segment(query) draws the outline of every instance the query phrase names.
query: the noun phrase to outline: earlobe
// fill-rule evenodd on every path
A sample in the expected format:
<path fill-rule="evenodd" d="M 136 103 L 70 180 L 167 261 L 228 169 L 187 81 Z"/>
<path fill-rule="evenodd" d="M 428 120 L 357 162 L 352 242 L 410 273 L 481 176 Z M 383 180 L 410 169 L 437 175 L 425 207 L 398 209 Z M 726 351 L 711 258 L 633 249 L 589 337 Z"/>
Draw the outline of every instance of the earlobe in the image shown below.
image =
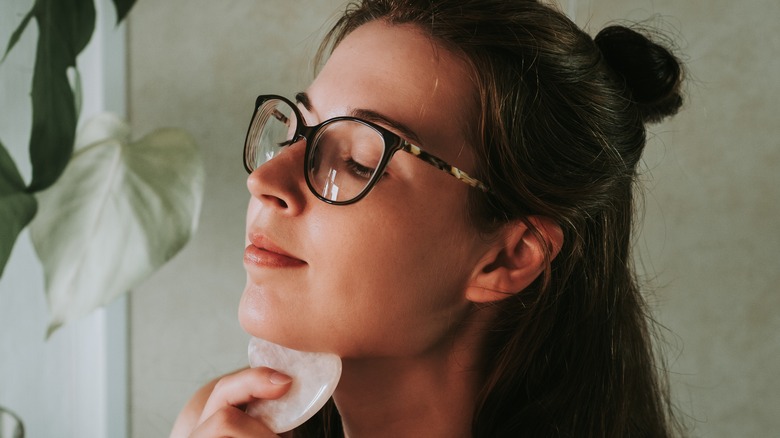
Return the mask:
<path fill-rule="evenodd" d="M 507 224 L 501 232 L 501 236 L 485 254 L 475 268 L 472 279 L 466 291 L 466 299 L 476 303 L 484 303 L 498 301 L 520 292 L 526 288 L 542 274 L 561 249 L 563 242 L 563 234 L 560 226 L 548 217 L 538 216 L 532 216 Z"/>

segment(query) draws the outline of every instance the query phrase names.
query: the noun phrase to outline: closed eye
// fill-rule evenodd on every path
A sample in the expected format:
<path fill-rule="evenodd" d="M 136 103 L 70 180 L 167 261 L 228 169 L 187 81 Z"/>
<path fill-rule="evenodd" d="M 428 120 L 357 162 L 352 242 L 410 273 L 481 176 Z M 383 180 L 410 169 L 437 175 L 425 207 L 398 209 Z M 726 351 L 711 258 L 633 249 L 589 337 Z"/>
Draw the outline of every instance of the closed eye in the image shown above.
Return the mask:
<path fill-rule="evenodd" d="M 351 173 L 361 178 L 368 179 L 375 173 L 375 169 L 364 166 L 360 164 L 351 158 L 345 160 L 347 167 Z"/>

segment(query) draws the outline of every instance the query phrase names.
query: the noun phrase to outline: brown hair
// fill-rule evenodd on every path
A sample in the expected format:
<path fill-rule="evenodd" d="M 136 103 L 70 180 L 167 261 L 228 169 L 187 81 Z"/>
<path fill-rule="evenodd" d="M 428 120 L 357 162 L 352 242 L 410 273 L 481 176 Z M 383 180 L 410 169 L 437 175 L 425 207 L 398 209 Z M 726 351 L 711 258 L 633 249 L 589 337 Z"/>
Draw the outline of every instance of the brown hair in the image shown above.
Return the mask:
<path fill-rule="evenodd" d="M 593 39 L 551 6 L 528 0 L 364 0 L 350 5 L 326 38 L 321 53 L 326 54 L 354 29 L 374 19 L 394 24 L 413 24 L 469 63 L 478 91 L 480 114 L 473 127 L 477 177 L 492 188 L 488 194 L 473 190 L 470 215 L 477 226 L 489 232 L 512 220 L 521 220 L 531 214 L 553 218 L 564 231 L 564 244 L 558 256 L 549 263 L 545 274 L 527 289 L 497 303 L 500 313 L 489 333 L 484 358 L 485 383 L 475 407 L 471 434 L 478 437 L 521 436 L 570 436 L 585 437 L 670 436 L 679 431 L 670 405 L 665 376 L 653 352 L 651 323 L 635 277 L 631 255 L 636 169 L 645 144 L 645 123 L 658 122 L 681 107 L 682 66 L 670 51 L 635 30 L 622 26 L 607 27 Z M 332 406 L 307 426 L 322 435 L 322 420 L 331 424 L 333 437 L 341 434 L 337 413 Z"/>

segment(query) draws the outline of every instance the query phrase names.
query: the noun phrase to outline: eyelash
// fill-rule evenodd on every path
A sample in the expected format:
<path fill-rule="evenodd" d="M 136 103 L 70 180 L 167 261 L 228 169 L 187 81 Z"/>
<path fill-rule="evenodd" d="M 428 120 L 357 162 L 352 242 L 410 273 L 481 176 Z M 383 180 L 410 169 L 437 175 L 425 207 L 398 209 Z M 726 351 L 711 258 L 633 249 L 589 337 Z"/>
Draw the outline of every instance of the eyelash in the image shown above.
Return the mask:
<path fill-rule="evenodd" d="M 347 167 L 353 172 L 357 175 L 365 179 L 369 179 L 375 170 L 364 166 L 358 163 L 351 158 L 346 161 Z M 382 175 L 383 177 L 386 173 Z"/>

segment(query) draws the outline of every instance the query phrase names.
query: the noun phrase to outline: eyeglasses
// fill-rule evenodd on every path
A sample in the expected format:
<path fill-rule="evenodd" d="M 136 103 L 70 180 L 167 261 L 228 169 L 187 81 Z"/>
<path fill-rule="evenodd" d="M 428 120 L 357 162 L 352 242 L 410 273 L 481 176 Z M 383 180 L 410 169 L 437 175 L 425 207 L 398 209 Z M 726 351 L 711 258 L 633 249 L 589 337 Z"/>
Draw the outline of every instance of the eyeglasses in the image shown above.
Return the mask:
<path fill-rule="evenodd" d="M 315 126 L 306 126 L 297 106 L 284 97 L 273 95 L 262 95 L 257 98 L 255 110 L 246 138 L 244 148 L 244 166 L 249 173 L 271 159 L 285 147 L 305 139 L 304 176 L 310 191 L 319 199 L 330 204 L 343 205 L 354 203 L 363 198 L 384 174 L 384 170 L 396 151 L 404 151 L 449 174 L 466 184 L 484 191 L 488 190 L 485 185 L 457 168 L 409 143 L 393 133 L 373 123 L 353 117 L 334 117 Z"/>

